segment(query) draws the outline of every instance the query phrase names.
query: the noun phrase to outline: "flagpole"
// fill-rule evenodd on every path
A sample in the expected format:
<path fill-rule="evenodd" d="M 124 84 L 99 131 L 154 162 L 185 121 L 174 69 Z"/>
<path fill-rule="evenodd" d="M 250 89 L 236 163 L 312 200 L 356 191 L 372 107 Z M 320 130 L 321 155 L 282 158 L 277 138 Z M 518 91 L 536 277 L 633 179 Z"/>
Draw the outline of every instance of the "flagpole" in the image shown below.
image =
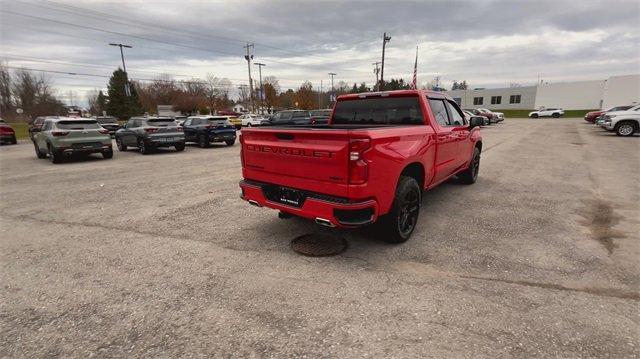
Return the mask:
<path fill-rule="evenodd" d="M 418 52 L 418 46 L 416 46 L 416 56 L 414 66 L 414 71 L 413 76 L 412 87 L 413 89 L 417 89 L 417 70 Z"/>

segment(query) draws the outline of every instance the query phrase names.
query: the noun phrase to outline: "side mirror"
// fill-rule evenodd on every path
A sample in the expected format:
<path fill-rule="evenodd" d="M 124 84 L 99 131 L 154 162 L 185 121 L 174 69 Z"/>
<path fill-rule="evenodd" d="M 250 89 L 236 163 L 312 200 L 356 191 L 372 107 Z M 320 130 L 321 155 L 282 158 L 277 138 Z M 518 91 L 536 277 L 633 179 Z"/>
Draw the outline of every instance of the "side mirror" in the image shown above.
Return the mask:
<path fill-rule="evenodd" d="M 471 117 L 470 122 L 469 128 L 472 129 L 472 128 L 482 126 L 484 121 L 483 121 L 482 117 L 474 116 L 475 117 Z"/>

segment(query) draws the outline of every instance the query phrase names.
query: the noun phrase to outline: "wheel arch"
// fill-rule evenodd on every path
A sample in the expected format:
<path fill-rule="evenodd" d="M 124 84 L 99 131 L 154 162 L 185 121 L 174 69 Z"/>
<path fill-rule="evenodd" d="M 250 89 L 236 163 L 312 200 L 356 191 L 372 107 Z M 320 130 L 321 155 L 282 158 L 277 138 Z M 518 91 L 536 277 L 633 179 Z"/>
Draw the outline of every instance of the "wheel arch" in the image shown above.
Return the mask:
<path fill-rule="evenodd" d="M 412 162 L 405 166 L 400 175 L 398 179 L 402 176 L 406 176 L 414 178 L 418 183 L 421 189 L 424 190 L 425 186 L 425 169 L 424 165 L 420 162 Z"/>

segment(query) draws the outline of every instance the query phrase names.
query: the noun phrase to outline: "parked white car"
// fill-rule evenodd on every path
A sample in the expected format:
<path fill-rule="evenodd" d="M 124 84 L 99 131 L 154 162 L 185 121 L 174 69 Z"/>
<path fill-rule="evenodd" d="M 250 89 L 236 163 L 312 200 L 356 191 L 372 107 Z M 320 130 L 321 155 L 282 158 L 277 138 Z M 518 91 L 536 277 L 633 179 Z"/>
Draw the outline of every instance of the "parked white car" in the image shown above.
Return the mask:
<path fill-rule="evenodd" d="M 558 118 L 562 116 L 564 116 L 565 111 L 561 108 L 540 108 L 539 110 L 530 112 L 528 116 L 532 118 L 545 117 L 551 117 Z"/>
<path fill-rule="evenodd" d="M 624 111 L 607 112 L 604 116 L 602 127 L 607 130 L 615 132 L 619 136 L 631 136 L 635 133 L 640 132 L 640 105 L 636 106 Z"/>
<path fill-rule="evenodd" d="M 239 118 L 242 122 L 242 126 L 252 127 L 253 126 L 260 126 L 261 124 L 264 119 L 262 116 L 254 114 L 244 114 L 239 117 Z"/>

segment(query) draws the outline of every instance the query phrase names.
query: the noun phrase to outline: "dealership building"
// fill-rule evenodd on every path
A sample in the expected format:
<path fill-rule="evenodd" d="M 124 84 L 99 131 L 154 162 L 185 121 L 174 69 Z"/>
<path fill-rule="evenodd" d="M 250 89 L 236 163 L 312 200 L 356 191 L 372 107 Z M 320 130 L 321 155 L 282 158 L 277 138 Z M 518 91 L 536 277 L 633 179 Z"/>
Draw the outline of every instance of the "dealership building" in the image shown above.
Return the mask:
<path fill-rule="evenodd" d="M 490 89 L 457 90 L 445 91 L 463 108 L 514 109 L 529 110 L 533 109 L 558 107 L 568 110 L 604 109 L 616 106 L 640 103 L 640 75 L 626 75 L 624 76 L 613 76 L 604 80 L 582 81 L 554 83 L 544 83 L 534 86 L 528 86 Z"/>

